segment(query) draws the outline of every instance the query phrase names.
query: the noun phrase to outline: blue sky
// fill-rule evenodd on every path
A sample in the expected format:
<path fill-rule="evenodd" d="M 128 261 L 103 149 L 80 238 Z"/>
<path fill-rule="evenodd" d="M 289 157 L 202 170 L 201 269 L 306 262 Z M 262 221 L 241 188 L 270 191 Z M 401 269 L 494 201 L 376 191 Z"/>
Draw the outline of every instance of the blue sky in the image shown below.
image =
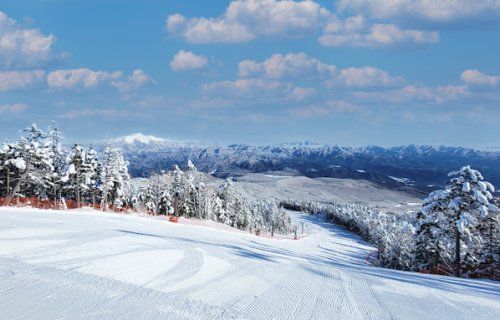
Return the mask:
<path fill-rule="evenodd" d="M 115 137 L 138 132 L 177 139 L 207 142 L 264 144 L 303 140 L 343 145 L 445 144 L 481 148 L 500 147 L 500 0 L 457 1 L 392 0 L 288 1 L 266 0 L 217 1 L 171 0 L 155 1 L 81 0 L 3 0 L 0 7 L 0 134 L 5 139 L 15 139 L 19 130 L 36 121 L 42 127 L 55 120 L 71 142 Z"/>

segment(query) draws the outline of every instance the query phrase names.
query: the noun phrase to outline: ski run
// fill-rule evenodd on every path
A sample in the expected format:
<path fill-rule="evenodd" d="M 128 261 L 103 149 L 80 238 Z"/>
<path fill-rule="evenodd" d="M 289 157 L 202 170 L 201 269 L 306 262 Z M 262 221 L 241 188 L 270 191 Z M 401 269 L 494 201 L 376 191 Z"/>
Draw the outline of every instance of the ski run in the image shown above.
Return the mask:
<path fill-rule="evenodd" d="M 464 279 L 379 268 L 369 264 L 367 257 L 376 249 L 358 237 L 335 225 L 323 223 L 321 217 L 290 212 L 293 222 L 300 225 L 302 221 L 307 237 L 299 239 L 272 239 L 213 227 L 170 223 L 166 218 L 159 219 L 86 210 L 58 211 L 0 207 L 0 319 L 298 319 L 497 319 L 500 312 L 500 283 L 489 280 Z"/>

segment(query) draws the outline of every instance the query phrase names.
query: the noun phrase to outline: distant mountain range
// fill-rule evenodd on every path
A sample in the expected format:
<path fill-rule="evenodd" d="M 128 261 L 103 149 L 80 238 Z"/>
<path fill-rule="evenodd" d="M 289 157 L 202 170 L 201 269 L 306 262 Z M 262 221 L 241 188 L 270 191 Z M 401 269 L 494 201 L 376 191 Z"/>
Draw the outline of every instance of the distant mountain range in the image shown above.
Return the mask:
<path fill-rule="evenodd" d="M 288 171 L 311 177 L 326 177 L 364 179 L 389 187 L 396 188 L 408 186 L 427 191 L 443 184 L 448 172 L 469 164 L 482 172 L 486 179 L 500 187 L 500 151 L 482 151 L 459 147 L 416 145 L 410 145 L 386 148 L 374 146 L 358 147 L 345 147 L 304 142 L 265 146 L 256 146 L 237 144 L 224 146 L 199 144 L 192 142 L 175 141 L 141 134 L 135 134 L 109 141 L 112 146 L 121 148 L 130 164 L 129 169 L 133 176 L 143 177 L 152 173 L 170 169 L 175 163 L 183 168 L 189 159 L 200 169 L 221 177 L 242 175 L 249 172 Z"/>

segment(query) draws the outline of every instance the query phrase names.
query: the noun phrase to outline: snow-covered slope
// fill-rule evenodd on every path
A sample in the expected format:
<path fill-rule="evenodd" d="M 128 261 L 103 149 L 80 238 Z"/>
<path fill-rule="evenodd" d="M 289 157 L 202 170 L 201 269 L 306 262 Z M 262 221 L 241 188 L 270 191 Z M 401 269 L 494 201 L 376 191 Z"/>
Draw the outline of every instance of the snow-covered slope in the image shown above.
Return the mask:
<path fill-rule="evenodd" d="M 325 177 L 321 178 L 311 178 L 303 176 L 294 176 L 286 175 L 282 172 L 262 173 L 253 173 L 244 175 L 235 179 L 234 186 L 240 193 L 242 197 L 252 197 L 258 200 L 270 200 L 278 203 L 282 201 L 312 202 L 327 203 L 335 202 L 350 203 L 368 206 L 372 208 L 376 208 L 384 212 L 406 213 L 409 211 L 420 210 L 420 194 L 413 194 L 400 190 L 393 190 L 381 187 L 371 182 L 364 180 L 329 178 Z M 221 183 L 217 181 L 213 183 Z"/>
<path fill-rule="evenodd" d="M 0 319 L 297 319 L 496 319 L 500 311 L 500 285 L 492 281 L 459 279 L 390 270 L 371 266 L 365 259 L 374 248 L 342 229 L 316 221 L 315 217 L 295 215 L 296 223 L 304 222 L 310 236 L 301 240 L 275 240 L 208 228 L 174 224 L 154 219 L 83 211 L 57 212 L 23 209 L 0 208 Z"/>

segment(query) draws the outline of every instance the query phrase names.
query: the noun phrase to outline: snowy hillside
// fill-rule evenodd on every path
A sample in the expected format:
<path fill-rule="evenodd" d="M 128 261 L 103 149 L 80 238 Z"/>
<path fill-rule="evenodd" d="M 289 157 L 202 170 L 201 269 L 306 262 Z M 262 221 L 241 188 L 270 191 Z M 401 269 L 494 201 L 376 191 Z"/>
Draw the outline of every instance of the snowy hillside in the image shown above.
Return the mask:
<path fill-rule="evenodd" d="M 294 170 L 303 175 L 310 177 L 324 177 L 362 179 L 392 188 L 404 186 L 416 187 L 428 191 L 442 184 L 446 178 L 446 173 L 464 165 L 472 165 L 487 175 L 494 184 L 500 184 L 500 152 L 488 152 L 464 148 L 450 147 L 417 146 L 413 145 L 387 148 L 371 146 L 357 148 L 318 144 L 309 142 L 299 142 L 266 146 L 254 146 L 238 144 L 223 146 L 202 145 L 197 143 L 177 141 L 139 134 L 135 134 L 110 141 L 115 146 L 121 148 L 130 164 L 130 172 L 135 176 L 147 176 L 152 172 L 170 169 L 173 164 L 186 164 L 188 159 L 192 160 L 198 168 L 208 172 L 214 172 L 219 176 L 238 175 L 250 172 L 261 172 L 283 170 Z"/>
<path fill-rule="evenodd" d="M 301 240 L 275 240 L 208 228 L 174 224 L 153 219 L 85 211 L 58 212 L 23 209 L 0 208 L 0 319 L 22 319 L 281 319 L 496 319 L 500 311 L 500 285 L 494 281 L 460 279 L 391 270 L 371 266 L 365 259 L 375 249 L 342 229 L 300 214 L 294 215 L 296 223 L 304 222 L 310 236 Z"/>
<path fill-rule="evenodd" d="M 284 172 L 271 172 L 269 173 L 254 173 L 248 174 L 235 178 L 234 187 L 239 190 L 242 197 L 252 197 L 259 200 L 267 199 L 277 202 L 288 201 L 329 203 L 338 201 L 339 202 L 358 204 L 380 209 L 385 212 L 390 212 L 405 213 L 409 211 L 420 210 L 420 194 L 412 194 L 403 190 L 393 190 L 381 187 L 371 182 L 364 180 L 329 178 L 325 177 L 321 178 L 310 178 L 303 176 L 294 176 Z M 213 181 L 213 183 L 221 183 L 218 181 Z"/>

